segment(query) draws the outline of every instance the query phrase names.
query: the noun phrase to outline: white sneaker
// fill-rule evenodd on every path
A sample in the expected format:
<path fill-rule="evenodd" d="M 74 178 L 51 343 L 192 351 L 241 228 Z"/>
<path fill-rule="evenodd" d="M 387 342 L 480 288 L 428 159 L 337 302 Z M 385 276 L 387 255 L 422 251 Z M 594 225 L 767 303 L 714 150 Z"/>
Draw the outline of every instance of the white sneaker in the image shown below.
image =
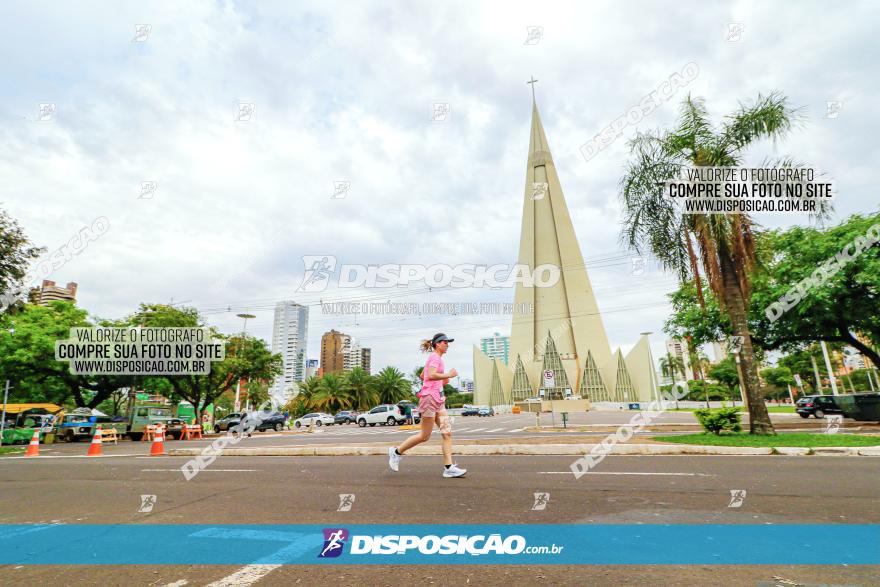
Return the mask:
<path fill-rule="evenodd" d="M 389 466 L 391 470 L 397 472 L 399 469 L 399 464 L 401 460 L 402 456 L 395 453 L 396 447 L 391 447 L 393 448 L 389 448 Z"/>
<path fill-rule="evenodd" d="M 456 463 L 447 468 L 444 468 L 443 477 L 448 478 L 462 477 L 466 474 L 467 470 L 459 468 Z"/>

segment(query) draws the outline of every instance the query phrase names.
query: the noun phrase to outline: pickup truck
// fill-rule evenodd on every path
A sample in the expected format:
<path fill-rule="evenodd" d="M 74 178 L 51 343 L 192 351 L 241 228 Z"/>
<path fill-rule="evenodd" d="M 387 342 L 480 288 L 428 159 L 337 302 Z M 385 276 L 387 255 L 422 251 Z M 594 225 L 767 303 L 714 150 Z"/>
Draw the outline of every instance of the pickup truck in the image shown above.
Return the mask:
<path fill-rule="evenodd" d="M 113 418 L 106 416 L 92 416 L 88 414 L 69 413 L 64 415 L 56 424 L 56 435 L 59 440 L 70 442 L 90 439 L 94 436 L 96 428 L 100 424 L 103 430 L 114 426 L 119 434 L 125 434 L 127 427 L 126 421 L 117 422 L 113 422 Z"/>
<path fill-rule="evenodd" d="M 172 415 L 172 411 L 171 407 L 159 406 L 140 405 L 135 407 L 133 414 L 129 417 L 128 428 L 128 436 L 134 441 L 140 440 L 143 436 L 145 427 L 149 425 L 155 425 L 160 424 L 164 425 L 166 438 L 180 439 L 182 435 L 183 425 L 183 420 Z"/>

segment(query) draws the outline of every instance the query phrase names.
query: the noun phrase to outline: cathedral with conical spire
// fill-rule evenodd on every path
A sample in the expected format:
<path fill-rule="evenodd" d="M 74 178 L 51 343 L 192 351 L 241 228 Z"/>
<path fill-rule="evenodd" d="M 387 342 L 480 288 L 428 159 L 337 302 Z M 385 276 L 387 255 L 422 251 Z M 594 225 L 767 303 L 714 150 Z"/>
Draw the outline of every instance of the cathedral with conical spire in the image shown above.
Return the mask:
<path fill-rule="evenodd" d="M 479 404 L 508 405 L 530 397 L 542 396 L 546 399 L 568 399 L 578 397 L 595 402 L 651 401 L 656 395 L 656 385 L 647 339 L 644 335 L 625 358 L 620 351 L 612 352 L 584 262 L 535 100 L 534 79 L 530 82 L 533 92 L 531 130 L 525 182 L 518 263 L 534 271 L 536 267 L 547 266 L 558 268 L 558 278 L 544 284 L 516 283 L 514 308 L 531 308 L 529 313 L 514 314 L 510 342 L 510 360 L 513 370 L 498 359 L 491 359 L 474 346 L 474 366 L 475 402 Z"/>

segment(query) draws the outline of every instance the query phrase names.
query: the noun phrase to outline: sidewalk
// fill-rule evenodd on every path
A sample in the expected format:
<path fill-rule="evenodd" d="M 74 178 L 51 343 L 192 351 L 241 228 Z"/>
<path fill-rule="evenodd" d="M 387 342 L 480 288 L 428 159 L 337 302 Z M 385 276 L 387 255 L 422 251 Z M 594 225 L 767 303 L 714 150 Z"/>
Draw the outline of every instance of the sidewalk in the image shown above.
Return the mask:
<path fill-rule="evenodd" d="M 639 444 L 623 443 L 613 445 L 610 454 L 625 455 L 771 455 L 775 454 L 791 456 L 824 455 L 853 456 L 880 456 L 880 436 L 876 447 L 818 447 L 814 448 L 784 447 L 775 448 L 755 447 L 707 446 L 659 443 L 648 439 L 639 439 Z M 569 436 L 565 437 L 528 437 L 522 438 L 468 439 L 455 442 L 454 452 L 461 455 L 586 455 L 599 445 L 595 442 L 585 443 L 585 437 Z M 389 447 L 395 446 L 396 442 L 379 442 L 375 443 L 352 443 L 345 446 L 307 445 L 276 447 L 245 447 L 226 448 L 220 456 L 353 456 L 386 455 Z M 407 455 L 442 455 L 440 441 L 432 441 L 409 450 Z M 205 447 L 181 448 L 176 447 L 168 450 L 169 456 L 196 456 L 201 454 Z"/>

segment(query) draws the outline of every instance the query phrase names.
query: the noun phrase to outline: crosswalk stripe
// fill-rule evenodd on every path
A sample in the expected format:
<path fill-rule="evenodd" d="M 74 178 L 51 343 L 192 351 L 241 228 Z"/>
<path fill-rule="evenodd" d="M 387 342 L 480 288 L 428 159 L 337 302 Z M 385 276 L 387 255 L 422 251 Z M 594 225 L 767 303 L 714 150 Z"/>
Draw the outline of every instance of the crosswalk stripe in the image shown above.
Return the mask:
<path fill-rule="evenodd" d="M 504 430 L 504 428 L 497 428 L 487 431 L 491 433 L 494 432 L 498 432 Z"/>

